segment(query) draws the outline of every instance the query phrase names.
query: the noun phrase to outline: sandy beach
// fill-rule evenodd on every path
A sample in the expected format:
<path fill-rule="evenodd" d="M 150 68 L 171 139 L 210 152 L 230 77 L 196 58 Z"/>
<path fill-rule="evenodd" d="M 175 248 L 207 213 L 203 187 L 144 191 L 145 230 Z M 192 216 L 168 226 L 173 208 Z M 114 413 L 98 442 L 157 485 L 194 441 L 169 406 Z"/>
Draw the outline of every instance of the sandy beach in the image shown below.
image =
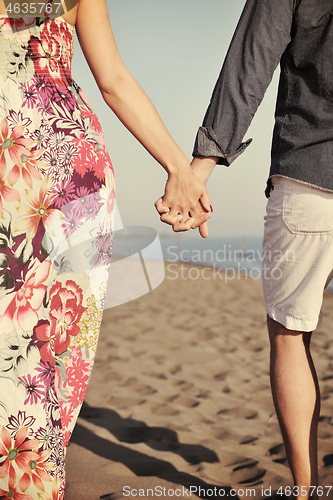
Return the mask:
<path fill-rule="evenodd" d="M 271 397 L 269 381 L 269 347 L 266 329 L 266 318 L 260 281 L 239 277 L 226 282 L 210 270 L 192 272 L 193 280 L 173 264 L 172 272 L 168 269 L 164 282 L 153 291 L 133 301 L 105 311 L 93 374 L 84 405 L 70 443 L 67 456 L 67 470 L 68 480 L 66 500 L 114 500 L 120 498 L 268 498 L 281 487 L 292 486 L 292 481 Z M 333 344 L 331 331 L 333 323 L 333 294 L 328 292 L 324 297 L 323 322 L 313 335 L 312 350 L 321 387 L 322 403 L 319 431 L 319 451 L 320 483 L 323 487 L 323 498 L 333 498 L 333 421 Z"/>

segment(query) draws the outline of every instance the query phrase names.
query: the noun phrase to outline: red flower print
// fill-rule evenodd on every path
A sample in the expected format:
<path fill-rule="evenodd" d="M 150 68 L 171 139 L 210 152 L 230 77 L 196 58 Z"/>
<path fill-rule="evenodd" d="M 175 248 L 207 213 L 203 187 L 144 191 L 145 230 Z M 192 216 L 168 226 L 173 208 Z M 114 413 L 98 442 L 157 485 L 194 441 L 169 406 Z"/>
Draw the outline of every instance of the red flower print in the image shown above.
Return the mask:
<path fill-rule="evenodd" d="M 30 151 L 27 148 L 31 147 L 33 143 L 32 139 L 24 138 L 23 133 L 23 126 L 16 126 L 9 136 L 10 131 L 5 117 L 0 124 L 0 172 L 3 178 L 5 176 L 6 168 L 6 163 L 5 154 L 7 151 L 9 155 L 14 164 L 19 163 L 21 155 L 30 155 Z"/>
<path fill-rule="evenodd" d="M 31 35 L 30 30 L 26 28 L 35 22 L 35 18 L 33 17 L 28 18 L 26 16 L 25 19 L 21 18 L 14 18 L 4 17 L 0 20 L 1 32 L 5 39 L 12 41 L 16 41 L 20 45 L 29 41 Z"/>
<path fill-rule="evenodd" d="M 3 500 L 33 500 L 31 496 L 25 494 L 18 491 L 15 485 L 16 479 L 16 474 L 14 468 L 11 468 L 9 472 L 9 476 L 8 489 L 7 491 L 0 488 L 0 495 L 2 499 Z"/>
<path fill-rule="evenodd" d="M 46 342 L 40 349 L 40 355 L 42 360 L 50 362 L 52 366 L 55 366 L 55 335 L 51 333 L 51 327 L 49 322 L 44 322 L 35 327 L 35 332 L 39 340 Z"/>
<path fill-rule="evenodd" d="M 81 352 L 80 348 L 79 348 L 75 346 L 73 348 L 72 346 L 71 353 L 71 358 L 72 360 L 76 360 L 81 354 Z"/>
<path fill-rule="evenodd" d="M 3 217 L 3 203 L 2 198 L 6 200 L 7 201 L 20 201 L 20 196 L 18 192 L 12 188 L 7 185 L 6 184 L 2 177 L 1 170 L 0 168 L 0 217 Z"/>
<path fill-rule="evenodd" d="M 49 27 L 51 27 L 52 35 L 66 51 L 70 54 L 72 53 L 73 49 L 72 45 L 73 43 L 73 36 L 69 27 L 67 23 L 64 23 L 60 26 L 56 23 Z"/>
<path fill-rule="evenodd" d="M 13 321 L 22 331 L 31 331 L 37 323 L 38 319 L 37 311 L 40 307 L 43 301 L 47 287 L 44 283 L 48 278 L 51 266 L 51 262 L 46 260 L 41 263 L 36 260 L 27 274 L 25 282 L 18 291 L 7 295 L 13 298 L 5 311 L 1 320 L 1 327 L 4 332 L 13 330 Z"/>
<path fill-rule="evenodd" d="M 19 214 L 25 216 L 16 222 L 15 229 L 16 232 L 26 232 L 26 239 L 29 240 L 33 239 L 37 232 L 39 222 L 41 221 L 46 231 L 54 236 L 54 222 L 62 217 L 62 214 L 60 210 L 49 208 L 52 202 L 51 198 L 48 194 L 49 186 L 49 180 L 46 178 L 42 183 L 38 196 L 32 189 L 26 191 L 26 197 L 29 203 L 29 206 L 25 205 L 21 205 L 18 209 Z"/>
<path fill-rule="evenodd" d="M 69 440 L 71 436 L 71 432 L 69 431 L 65 431 L 63 434 L 63 439 L 64 447 L 67 447 L 69 442 Z"/>
<path fill-rule="evenodd" d="M 8 175 L 8 181 L 11 185 L 15 184 L 18 180 L 20 176 L 20 171 L 22 171 L 22 177 L 28 187 L 32 188 L 32 177 L 41 181 L 42 177 L 40 173 L 37 168 L 47 168 L 47 162 L 38 160 L 44 150 L 40 150 L 38 151 L 34 151 L 29 153 L 29 155 L 25 154 L 21 155 L 20 159 L 17 163 L 11 170 Z"/>
<path fill-rule="evenodd" d="M 62 87 L 67 87 L 68 85 L 62 62 L 62 48 L 57 38 L 52 31 L 52 27 L 54 27 L 54 23 L 48 23 L 41 32 L 40 41 L 36 38 L 31 39 L 30 44 L 34 57 L 35 72 L 40 75 L 42 75 L 48 80 Z M 68 58 L 66 58 L 66 49 L 64 55 L 64 61 L 66 66 L 68 67 Z"/>
<path fill-rule="evenodd" d="M 67 381 L 68 385 L 76 387 L 84 386 L 86 387 L 88 383 L 91 363 L 81 359 L 82 358 L 78 358 L 73 361 L 72 367 L 67 368 Z"/>
<path fill-rule="evenodd" d="M 8 430 L 3 426 L 0 432 L 1 441 L 0 439 L 0 454 L 6 459 L 1 463 L 0 474 L 0 478 L 6 477 L 8 473 L 11 475 L 14 468 L 12 464 L 14 462 L 19 468 L 25 472 L 29 472 L 30 469 L 27 461 L 38 459 L 39 455 L 32 451 L 40 445 L 40 441 L 36 439 L 26 439 L 30 428 L 26 427 L 21 428 L 17 434 L 14 442 Z"/>
<path fill-rule="evenodd" d="M 66 74 L 70 73 L 72 57 L 73 49 L 73 35 L 68 25 L 69 24 L 64 23 L 60 26 L 57 22 L 54 22 L 49 24 L 51 35 L 58 42 L 61 47 L 61 59 L 62 65 Z"/>
<path fill-rule="evenodd" d="M 66 350 L 69 343 L 69 336 L 75 336 L 79 333 L 80 327 L 77 325 L 85 309 L 82 305 L 83 297 L 82 290 L 73 280 L 66 280 L 66 287 L 62 287 L 61 282 L 56 282 L 50 290 L 50 310 L 51 324 L 55 329 L 55 334 L 57 339 L 56 346 L 56 352 L 59 353 L 57 349 L 60 345 L 64 347 L 63 343 L 66 344 Z"/>
<path fill-rule="evenodd" d="M 86 385 L 82 387 L 76 386 L 73 390 L 72 394 L 68 396 L 67 400 L 70 405 L 70 408 L 73 409 L 77 408 L 79 406 L 83 403 L 85 397 L 88 381 L 87 379 Z"/>
<path fill-rule="evenodd" d="M 94 173 L 98 179 L 103 180 L 105 176 L 106 166 L 112 164 L 107 160 L 109 160 L 108 155 L 107 156 L 103 150 L 103 152 L 97 151 L 97 153 L 93 168 Z"/>
<path fill-rule="evenodd" d="M 102 129 L 99 121 L 96 115 L 91 109 L 81 89 L 79 91 L 80 96 L 85 103 L 90 109 L 81 108 L 81 113 L 84 117 L 89 119 L 92 127 L 98 134 L 102 133 Z"/>
<path fill-rule="evenodd" d="M 80 147 L 80 139 L 73 139 L 73 143 L 78 150 L 78 154 L 74 157 L 72 161 L 72 165 L 75 171 L 80 174 L 83 179 L 85 173 L 91 169 L 91 165 L 93 165 L 95 161 L 95 154 L 94 144 L 86 142 Z"/>
<path fill-rule="evenodd" d="M 48 361 L 55 367 L 55 354 L 61 354 L 67 350 L 70 342 L 70 336 L 76 336 L 80 330 L 78 324 L 85 309 L 82 305 L 83 296 L 81 288 L 73 281 L 68 280 L 64 288 L 60 282 L 55 282 L 50 291 L 50 322 L 42 323 L 35 328 L 35 332 L 39 340 L 46 342 L 40 349 L 41 360 Z"/>
<path fill-rule="evenodd" d="M 56 478 L 53 483 L 52 488 L 52 498 L 46 493 L 44 491 L 38 494 L 39 500 L 64 500 L 64 496 L 62 492 L 60 492 L 60 483 L 58 478 Z"/>
<path fill-rule="evenodd" d="M 52 477 L 45 470 L 51 470 L 55 469 L 55 465 L 47 460 L 49 456 L 52 452 L 52 450 L 46 450 L 40 452 L 38 456 L 35 460 L 31 460 L 28 465 L 30 469 L 30 473 L 26 472 L 25 473 L 20 480 L 18 485 L 21 490 L 24 491 L 29 487 L 32 479 L 34 484 L 39 490 L 44 491 L 43 481 L 50 482 L 52 481 Z"/>
<path fill-rule="evenodd" d="M 61 419 L 62 427 L 63 429 L 69 426 L 73 418 L 73 412 L 72 410 L 67 408 L 62 402 L 59 402 Z"/>

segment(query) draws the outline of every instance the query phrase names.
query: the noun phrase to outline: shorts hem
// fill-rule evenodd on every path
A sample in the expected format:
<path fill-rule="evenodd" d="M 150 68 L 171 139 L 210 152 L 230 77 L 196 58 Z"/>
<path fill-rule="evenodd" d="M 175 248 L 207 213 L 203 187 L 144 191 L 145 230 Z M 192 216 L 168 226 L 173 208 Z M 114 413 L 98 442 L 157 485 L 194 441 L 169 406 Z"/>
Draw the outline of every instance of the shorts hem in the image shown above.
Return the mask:
<path fill-rule="evenodd" d="M 303 332 L 311 332 L 315 330 L 321 322 L 322 318 L 320 312 L 319 316 L 312 320 L 303 320 L 299 318 L 296 318 L 289 314 L 274 309 L 270 306 L 265 305 L 268 316 L 282 325 L 289 330 Z"/>

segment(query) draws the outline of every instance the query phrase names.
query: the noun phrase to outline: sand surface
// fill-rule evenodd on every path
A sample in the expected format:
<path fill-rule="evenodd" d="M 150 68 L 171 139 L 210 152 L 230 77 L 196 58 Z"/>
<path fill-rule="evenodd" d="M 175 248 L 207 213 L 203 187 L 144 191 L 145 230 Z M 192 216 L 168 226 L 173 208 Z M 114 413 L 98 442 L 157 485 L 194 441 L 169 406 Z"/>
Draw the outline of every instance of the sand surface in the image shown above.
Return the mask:
<path fill-rule="evenodd" d="M 68 482 L 66 500 L 88 500 L 128 498 L 221 498 L 236 493 L 238 498 L 267 498 L 280 487 L 291 486 L 292 482 L 271 397 L 269 381 L 269 347 L 266 330 L 266 319 L 260 281 L 242 278 L 231 280 L 226 284 L 220 276 L 213 276 L 213 271 L 193 271 L 192 276 L 199 279 L 182 279 L 179 267 L 177 280 L 174 267 L 159 287 L 139 299 L 105 311 L 94 370 L 84 405 L 68 450 L 67 463 Z M 333 351 L 332 331 L 333 321 L 333 294 L 327 293 L 324 300 L 323 321 L 313 336 L 312 349 L 322 391 L 322 405 L 319 432 L 319 453 L 320 475 L 324 498 L 333 498 L 328 487 L 333 484 Z"/>

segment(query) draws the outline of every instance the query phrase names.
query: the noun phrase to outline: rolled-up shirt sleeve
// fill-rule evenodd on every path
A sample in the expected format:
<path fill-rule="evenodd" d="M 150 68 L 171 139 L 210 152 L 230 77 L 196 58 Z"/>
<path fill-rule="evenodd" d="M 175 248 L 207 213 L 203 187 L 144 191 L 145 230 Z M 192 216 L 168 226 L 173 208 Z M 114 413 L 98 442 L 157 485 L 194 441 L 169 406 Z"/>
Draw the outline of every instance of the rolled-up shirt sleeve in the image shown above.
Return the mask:
<path fill-rule="evenodd" d="M 202 125 L 198 131 L 192 156 L 214 156 L 219 157 L 218 163 L 228 166 L 244 151 L 251 141 L 241 142 L 251 122 L 285 50 L 291 40 L 292 24 L 295 0 L 247 0 L 226 57 Z"/>

